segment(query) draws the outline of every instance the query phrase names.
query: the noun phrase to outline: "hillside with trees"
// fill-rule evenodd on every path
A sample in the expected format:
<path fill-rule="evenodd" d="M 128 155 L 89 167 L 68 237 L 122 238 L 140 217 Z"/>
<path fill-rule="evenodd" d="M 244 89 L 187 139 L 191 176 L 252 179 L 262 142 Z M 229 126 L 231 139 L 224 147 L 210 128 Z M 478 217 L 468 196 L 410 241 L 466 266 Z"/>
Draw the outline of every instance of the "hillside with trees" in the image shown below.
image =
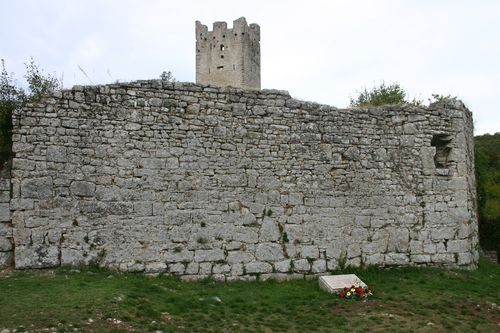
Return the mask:
<path fill-rule="evenodd" d="M 483 248 L 489 250 L 495 250 L 500 254 L 500 132 L 493 135 L 484 135 L 475 137 L 475 161 L 477 182 L 478 200 L 480 241 Z"/>

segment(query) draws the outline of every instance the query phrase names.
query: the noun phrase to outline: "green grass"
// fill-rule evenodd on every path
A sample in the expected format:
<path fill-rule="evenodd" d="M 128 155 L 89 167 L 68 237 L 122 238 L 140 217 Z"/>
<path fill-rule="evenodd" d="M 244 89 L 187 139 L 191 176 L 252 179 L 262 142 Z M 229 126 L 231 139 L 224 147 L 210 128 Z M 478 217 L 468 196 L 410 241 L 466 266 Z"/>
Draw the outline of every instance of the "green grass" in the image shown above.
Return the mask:
<path fill-rule="evenodd" d="M 450 270 L 405 268 L 354 270 L 345 270 L 341 273 L 355 272 L 374 289 L 374 295 L 367 303 L 347 301 L 323 292 L 318 287 L 317 279 L 301 280 L 279 283 L 274 281 L 221 283 L 209 280 L 198 282 L 183 282 L 171 277 L 148 277 L 138 274 L 122 274 L 103 270 L 84 268 L 80 272 L 64 269 L 2 273 L 0 280 L 0 329 L 15 329 L 19 332 L 125 332 L 133 330 L 137 332 L 153 332 L 158 329 L 167 332 L 339 332 L 347 331 L 372 332 L 450 332 L 492 332 L 500 330 L 500 266 L 481 259 L 479 270 L 470 272 Z"/>

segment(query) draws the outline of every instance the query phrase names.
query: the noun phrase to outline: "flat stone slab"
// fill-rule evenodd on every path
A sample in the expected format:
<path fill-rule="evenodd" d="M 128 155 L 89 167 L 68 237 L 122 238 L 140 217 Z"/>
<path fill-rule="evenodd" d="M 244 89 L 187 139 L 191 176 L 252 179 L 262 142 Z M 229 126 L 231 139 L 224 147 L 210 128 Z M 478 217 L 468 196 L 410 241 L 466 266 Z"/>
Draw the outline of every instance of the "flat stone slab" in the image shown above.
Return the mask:
<path fill-rule="evenodd" d="M 343 290 L 344 287 L 351 287 L 352 285 L 359 286 L 366 289 L 367 285 L 354 274 L 344 274 L 342 275 L 337 275 L 321 276 L 319 279 L 319 284 L 320 288 L 330 293 L 337 293 Z"/>

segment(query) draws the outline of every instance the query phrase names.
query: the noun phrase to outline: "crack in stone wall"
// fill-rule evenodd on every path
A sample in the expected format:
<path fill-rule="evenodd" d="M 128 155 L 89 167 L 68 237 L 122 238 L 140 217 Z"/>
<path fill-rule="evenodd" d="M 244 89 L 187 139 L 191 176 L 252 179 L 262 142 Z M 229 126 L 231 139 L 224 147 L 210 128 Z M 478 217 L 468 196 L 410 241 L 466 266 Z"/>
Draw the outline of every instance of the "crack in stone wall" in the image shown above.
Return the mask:
<path fill-rule="evenodd" d="M 188 279 L 209 276 L 224 280 L 264 277 L 299 277 L 305 274 L 320 274 L 344 265 L 417 265 L 474 268 L 477 263 L 477 227 L 470 113 L 460 101 L 449 101 L 424 108 L 406 105 L 364 109 L 342 109 L 292 99 L 287 92 L 273 90 L 253 91 L 151 80 L 98 86 L 76 87 L 56 93 L 15 113 L 14 122 L 11 208 L 16 268 L 50 267 L 93 263 L 125 271 L 166 272 Z M 436 168 L 434 161 L 436 149 L 430 142 L 436 133 L 451 138 L 446 168 Z"/>

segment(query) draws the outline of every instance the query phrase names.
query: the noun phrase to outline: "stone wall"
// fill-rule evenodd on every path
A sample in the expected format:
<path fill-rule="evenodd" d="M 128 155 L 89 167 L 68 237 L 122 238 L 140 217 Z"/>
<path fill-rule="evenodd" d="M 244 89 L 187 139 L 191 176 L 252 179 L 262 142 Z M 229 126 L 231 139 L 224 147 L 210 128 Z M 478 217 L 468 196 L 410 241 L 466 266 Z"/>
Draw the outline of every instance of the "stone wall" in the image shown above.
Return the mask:
<path fill-rule="evenodd" d="M 6 162 L 0 171 L 0 268 L 11 266 L 13 263 L 14 254 L 13 249 L 13 242 L 12 227 L 10 215 L 10 191 L 11 187 L 10 176 L 10 162 Z"/>
<path fill-rule="evenodd" d="M 478 261 L 471 114 L 460 101 L 449 100 L 423 108 L 408 106 L 362 109 L 341 109 L 293 99 L 286 92 L 273 90 L 253 91 L 157 81 L 139 81 L 105 86 L 76 87 L 55 94 L 14 114 L 12 193 L 11 205 L 15 245 L 15 264 L 17 268 L 47 267 L 93 263 L 126 271 L 168 272 L 190 278 L 212 275 L 218 279 L 252 279 L 260 277 L 320 273 L 346 265 L 423 265 L 474 268 Z"/>

